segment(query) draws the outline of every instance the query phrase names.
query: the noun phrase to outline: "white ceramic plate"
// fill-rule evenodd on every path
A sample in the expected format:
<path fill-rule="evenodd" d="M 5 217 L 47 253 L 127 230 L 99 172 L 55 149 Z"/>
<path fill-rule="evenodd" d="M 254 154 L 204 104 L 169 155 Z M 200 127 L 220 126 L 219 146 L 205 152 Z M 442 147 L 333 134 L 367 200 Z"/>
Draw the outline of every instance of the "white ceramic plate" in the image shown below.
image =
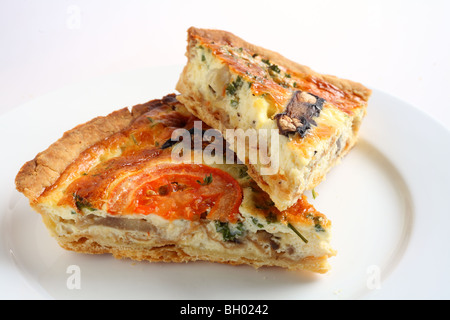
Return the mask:
<path fill-rule="evenodd" d="M 25 197 L 15 191 L 14 178 L 23 163 L 29 160 L 61 136 L 63 132 L 98 115 L 105 115 L 117 109 L 148 101 L 172 92 L 182 67 L 171 67 L 144 69 L 113 75 L 71 86 L 39 98 L 16 109 L 0 118 L 3 156 L 1 168 L 0 221 L 0 298 L 111 299 L 379 299 L 450 299 L 450 232 L 446 229 L 450 224 L 450 211 L 448 203 L 450 196 L 450 133 L 435 121 L 413 107 L 389 95 L 375 90 L 362 128 L 360 141 L 355 148 L 316 190 L 319 195 L 312 203 L 333 221 L 334 231 L 333 243 L 339 254 L 331 259 L 332 271 L 326 275 L 317 275 L 304 272 L 292 272 L 276 268 L 263 268 L 258 270 L 245 266 L 239 267 L 201 262 L 188 264 L 138 263 L 127 260 L 116 260 L 108 255 L 92 256 L 63 251 L 49 235 L 38 215 L 31 210 Z M 79 282 L 72 282 L 77 273 Z"/>

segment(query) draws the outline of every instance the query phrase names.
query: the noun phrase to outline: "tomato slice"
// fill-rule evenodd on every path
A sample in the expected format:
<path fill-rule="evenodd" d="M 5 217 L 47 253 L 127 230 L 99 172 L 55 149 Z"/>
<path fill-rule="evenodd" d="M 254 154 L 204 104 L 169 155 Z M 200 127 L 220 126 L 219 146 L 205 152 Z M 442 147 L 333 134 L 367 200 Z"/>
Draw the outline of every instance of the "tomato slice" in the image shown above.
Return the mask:
<path fill-rule="evenodd" d="M 216 220 L 235 223 L 239 217 L 239 210 L 242 200 L 242 191 L 240 186 L 234 178 L 224 171 L 204 165 L 196 165 L 177 164 L 162 167 L 145 174 L 128 178 L 114 188 L 110 196 L 109 209 L 110 214 L 124 211 L 130 214 L 156 214 L 168 220 L 184 219 L 193 221 L 205 218 L 211 220 Z M 128 192 L 123 192 L 125 187 Z"/>

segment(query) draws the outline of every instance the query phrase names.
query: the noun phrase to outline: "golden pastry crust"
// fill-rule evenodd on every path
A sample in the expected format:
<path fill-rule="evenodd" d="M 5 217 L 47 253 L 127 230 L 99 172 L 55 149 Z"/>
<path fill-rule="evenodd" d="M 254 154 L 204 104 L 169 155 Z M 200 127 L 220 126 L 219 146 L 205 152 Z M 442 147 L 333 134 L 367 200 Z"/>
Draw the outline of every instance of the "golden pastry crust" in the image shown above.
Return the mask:
<path fill-rule="evenodd" d="M 130 259 L 138 261 L 173 263 L 183 263 L 201 261 L 234 265 L 249 265 L 257 269 L 266 266 L 276 266 L 295 271 L 309 271 L 321 274 L 327 273 L 330 269 L 327 255 L 319 258 L 309 257 L 297 262 L 294 264 L 290 261 L 285 261 L 277 259 L 267 259 L 265 262 L 257 261 L 243 257 L 238 258 L 224 254 L 212 257 L 204 254 L 202 250 L 186 253 L 182 248 L 171 245 L 166 246 L 141 249 L 104 246 L 91 240 L 83 239 L 76 239 L 72 242 L 59 243 L 64 249 L 85 254 L 111 254 L 117 259 Z"/>

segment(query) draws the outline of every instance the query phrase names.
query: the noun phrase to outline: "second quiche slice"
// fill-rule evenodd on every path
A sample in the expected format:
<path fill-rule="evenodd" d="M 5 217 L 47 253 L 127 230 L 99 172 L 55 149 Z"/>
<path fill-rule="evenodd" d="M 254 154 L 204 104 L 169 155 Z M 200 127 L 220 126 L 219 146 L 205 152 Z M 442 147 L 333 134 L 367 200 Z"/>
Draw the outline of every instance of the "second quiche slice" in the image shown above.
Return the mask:
<path fill-rule="evenodd" d="M 170 262 L 207 261 L 234 264 L 247 264 L 255 267 L 272 266 L 323 273 L 329 270 L 328 258 L 335 254 L 330 244 L 331 223 L 302 197 L 289 210 L 279 211 L 268 196 L 247 174 L 247 168 L 241 164 L 183 163 L 175 161 L 172 152 L 176 146 L 172 141 L 172 133 L 178 129 L 192 130 L 197 119 L 187 111 L 173 94 L 163 98 L 133 107 L 131 111 L 126 108 L 92 120 L 65 133 L 63 137 L 23 166 L 16 178 L 16 188 L 28 198 L 32 207 L 41 214 L 45 225 L 63 248 L 83 253 L 100 254 L 109 253 L 118 258 Z"/>
<path fill-rule="evenodd" d="M 230 143 L 234 139 L 227 136 L 227 130 L 241 128 L 243 132 L 265 129 L 269 132 L 276 132 L 278 147 L 270 156 L 277 157 L 277 170 L 268 174 L 267 167 L 272 165 L 258 160 L 252 161 L 250 157 L 251 147 L 247 146 L 242 161 L 247 164 L 249 174 L 263 190 L 267 192 L 279 210 L 284 210 L 292 206 L 301 198 L 304 191 L 312 189 L 322 181 L 327 173 L 355 144 L 361 123 L 365 114 L 371 91 L 359 83 L 327 75 L 320 74 L 305 66 L 293 62 L 274 52 L 251 44 L 226 31 L 189 28 L 188 33 L 187 63 L 177 85 L 177 90 L 182 94 L 178 98 L 193 114 L 210 126 L 220 131 Z M 271 137 L 266 143 L 269 148 L 272 143 Z M 233 150 L 239 155 L 239 150 Z"/>

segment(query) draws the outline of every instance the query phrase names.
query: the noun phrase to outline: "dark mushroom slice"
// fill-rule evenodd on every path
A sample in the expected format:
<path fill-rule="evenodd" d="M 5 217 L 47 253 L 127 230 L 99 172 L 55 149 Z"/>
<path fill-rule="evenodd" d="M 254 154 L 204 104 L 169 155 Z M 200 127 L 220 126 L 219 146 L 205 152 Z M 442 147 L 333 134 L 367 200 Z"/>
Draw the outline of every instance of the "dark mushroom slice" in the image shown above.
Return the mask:
<path fill-rule="evenodd" d="M 276 115 L 277 124 L 281 134 L 286 136 L 297 133 L 303 138 L 304 138 L 308 130 L 313 126 L 317 126 L 317 124 L 313 118 L 319 117 L 325 101 L 324 99 L 304 91 L 297 90 L 299 91 L 295 91 L 284 112 Z"/>

